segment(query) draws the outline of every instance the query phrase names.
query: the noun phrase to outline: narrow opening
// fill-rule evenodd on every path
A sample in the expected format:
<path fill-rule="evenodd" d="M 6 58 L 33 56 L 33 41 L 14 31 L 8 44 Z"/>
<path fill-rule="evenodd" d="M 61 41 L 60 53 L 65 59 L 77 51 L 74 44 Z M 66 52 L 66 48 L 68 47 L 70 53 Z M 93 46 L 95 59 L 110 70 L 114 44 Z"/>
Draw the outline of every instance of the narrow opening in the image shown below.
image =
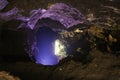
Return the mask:
<path fill-rule="evenodd" d="M 35 35 L 36 35 L 36 39 L 37 43 L 38 53 L 37 51 L 34 55 L 34 59 L 36 60 L 36 63 L 46 65 L 55 65 L 59 63 L 60 57 L 60 56 L 55 54 L 55 50 L 56 52 L 55 47 L 55 41 L 58 40 L 59 36 L 59 34 L 58 33 L 51 30 L 50 28 L 46 27 L 42 27 L 40 28 L 39 28 Z"/>

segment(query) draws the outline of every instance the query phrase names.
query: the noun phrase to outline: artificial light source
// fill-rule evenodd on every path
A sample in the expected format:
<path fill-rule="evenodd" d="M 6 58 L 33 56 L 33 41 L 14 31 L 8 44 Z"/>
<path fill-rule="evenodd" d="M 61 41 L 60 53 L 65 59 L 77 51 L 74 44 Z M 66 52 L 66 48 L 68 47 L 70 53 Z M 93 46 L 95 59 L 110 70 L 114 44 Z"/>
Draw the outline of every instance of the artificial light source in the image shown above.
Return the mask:
<path fill-rule="evenodd" d="M 59 59 L 60 60 L 63 58 L 67 57 L 66 48 L 64 44 L 62 43 L 63 42 L 58 39 L 56 39 L 55 42 L 55 51 L 54 52 L 55 54 Z"/>

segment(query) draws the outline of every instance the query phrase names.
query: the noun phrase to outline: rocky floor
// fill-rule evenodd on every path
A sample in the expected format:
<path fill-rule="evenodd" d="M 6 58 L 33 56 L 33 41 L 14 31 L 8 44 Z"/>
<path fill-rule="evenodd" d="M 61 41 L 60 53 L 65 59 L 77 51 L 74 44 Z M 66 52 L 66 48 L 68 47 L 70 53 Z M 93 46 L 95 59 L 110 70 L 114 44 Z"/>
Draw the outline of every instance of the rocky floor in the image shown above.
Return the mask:
<path fill-rule="evenodd" d="M 81 61 L 77 60 L 76 62 L 74 59 L 68 59 L 64 60 L 59 64 L 55 66 L 47 66 L 39 65 L 29 61 L 20 61 L 9 63 L 1 63 L 0 66 L 0 70 L 2 71 L 6 71 L 10 73 L 12 75 L 17 76 L 22 80 L 57 80 L 55 79 L 60 80 L 120 80 L 120 57 L 113 56 L 113 55 L 108 53 L 104 54 L 99 51 L 95 50 L 92 50 L 90 53 L 92 57 L 92 61 L 86 64 L 82 64 Z"/>

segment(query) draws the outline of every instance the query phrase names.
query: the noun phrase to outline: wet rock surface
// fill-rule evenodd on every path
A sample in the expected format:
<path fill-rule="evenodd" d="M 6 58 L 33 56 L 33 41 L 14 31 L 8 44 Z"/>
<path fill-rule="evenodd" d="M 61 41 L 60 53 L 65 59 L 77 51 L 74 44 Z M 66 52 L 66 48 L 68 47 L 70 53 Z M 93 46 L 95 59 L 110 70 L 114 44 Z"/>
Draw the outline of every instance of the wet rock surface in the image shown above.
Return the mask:
<path fill-rule="evenodd" d="M 119 15 L 119 11 L 120 7 L 119 5 L 120 1 L 118 0 L 95 0 L 97 1 L 91 0 L 92 1 L 84 0 L 76 0 L 72 1 L 68 0 L 63 0 L 59 1 L 55 0 L 48 0 L 50 1 L 40 0 L 42 1 L 37 0 L 33 1 L 34 0 L 25 0 L 21 2 L 21 0 L 9 0 L 9 5 L 2 11 L 7 11 L 11 9 L 15 6 L 24 10 L 25 10 L 24 15 L 28 15 L 31 10 L 41 8 L 46 8 L 53 3 L 59 2 L 63 2 L 71 5 L 77 8 L 78 9 L 87 16 L 88 16 L 88 20 L 90 20 L 93 24 L 90 29 L 84 31 L 89 34 L 88 38 L 84 38 L 84 40 L 79 39 L 80 35 L 76 36 L 73 39 L 72 36 L 69 40 L 69 43 L 77 49 L 77 52 L 74 48 L 73 52 L 71 47 L 71 52 L 75 55 L 72 55 L 62 60 L 61 60 L 59 64 L 54 66 L 45 66 L 32 62 L 24 49 L 25 44 L 23 44 L 23 41 L 25 41 L 23 37 L 27 36 L 28 34 L 24 33 L 27 32 L 32 35 L 31 31 L 29 30 L 21 30 L 17 31 L 13 29 L 20 24 L 20 21 L 11 21 L 6 23 L 2 22 L 0 25 L 0 42 L 1 40 L 0 47 L 0 71 L 6 71 L 10 73 L 10 74 L 18 77 L 22 80 L 120 80 L 120 51 L 120 36 L 118 35 L 120 31 L 119 27 L 119 20 L 120 22 Z M 75 44 L 80 44 L 80 41 L 84 41 L 83 45 L 87 45 L 90 43 L 86 44 L 86 43 L 89 39 L 90 41 L 91 46 L 87 46 L 83 47 L 81 52 L 79 52 L 81 46 Z M 98 22 L 100 23 L 104 22 L 104 24 L 98 24 Z M 103 8 L 102 6 L 107 6 L 107 8 L 105 7 Z M 107 10 L 110 12 L 103 12 Z M 94 19 L 99 18 L 98 21 Z M 11 27 L 6 29 L 5 27 Z M 115 7 L 111 9 L 112 8 L 110 6 Z M 86 48 L 90 47 L 90 49 Z M 14 28 L 11 30 L 9 29 Z M 115 11 L 113 10 L 116 9 Z M 104 20 L 103 18 L 104 15 Z M 115 23 L 114 25 L 112 24 Z"/>

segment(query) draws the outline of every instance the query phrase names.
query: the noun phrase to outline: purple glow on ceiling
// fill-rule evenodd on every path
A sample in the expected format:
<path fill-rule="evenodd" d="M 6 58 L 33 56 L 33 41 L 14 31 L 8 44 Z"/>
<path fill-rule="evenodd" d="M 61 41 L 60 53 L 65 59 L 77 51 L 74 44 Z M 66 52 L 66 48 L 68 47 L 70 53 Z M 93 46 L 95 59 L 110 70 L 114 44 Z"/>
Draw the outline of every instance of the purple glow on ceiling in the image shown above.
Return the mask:
<path fill-rule="evenodd" d="M 23 11 L 24 10 L 19 10 L 18 8 L 14 7 L 14 8 L 6 12 L 1 12 L 0 15 L 0 19 L 4 20 L 5 21 L 9 21 L 14 19 L 15 20 L 20 20 L 24 22 L 26 22 L 30 19 L 29 18 L 24 16 L 21 14 Z"/>
<path fill-rule="evenodd" d="M 66 28 L 66 29 L 78 24 L 82 24 L 82 23 L 86 22 L 86 17 L 78 10 L 77 9 L 67 5 L 63 3 L 58 3 L 54 4 L 49 8 L 47 10 L 43 9 L 32 10 L 30 13 L 30 15 L 29 19 L 26 24 L 28 28 L 32 29 L 33 30 L 37 24 L 37 23 L 41 23 L 49 26 L 51 24 L 47 24 L 47 23 L 41 20 L 45 19 L 49 19 L 48 23 L 50 20 L 51 20 L 59 22 L 62 26 L 62 27 Z M 55 30 L 56 30 L 58 29 L 53 27 L 53 26 L 51 27 Z"/>
<path fill-rule="evenodd" d="M 7 0 L 0 0 L 0 10 L 1 10 L 7 6 L 8 2 Z"/>
<path fill-rule="evenodd" d="M 26 27 L 32 30 L 34 30 L 36 26 L 43 24 L 46 26 L 52 25 L 52 26 L 50 28 L 56 31 L 60 31 L 60 30 L 69 28 L 75 26 L 73 25 L 82 24 L 86 22 L 86 18 L 80 11 L 75 8 L 74 8 L 71 6 L 69 6 L 63 3 L 57 3 L 55 4 L 54 4 L 47 9 L 48 10 L 43 9 L 39 9 L 33 10 L 30 12 L 30 16 L 28 17 L 22 15 L 23 10 L 20 10 L 17 8 L 16 7 L 7 12 L 0 12 L 0 19 L 7 21 L 14 19 L 15 20 L 20 20 L 24 23 L 21 23 L 21 26 L 20 24 L 19 28 Z M 57 28 L 53 26 L 52 24 L 54 23 L 48 23 L 50 24 L 46 23 L 51 21 L 52 22 L 53 20 L 55 25 L 55 21 L 59 26 Z M 1 7 L 6 6 L 4 2 L 0 2 L 4 5 L 0 5 Z M 42 20 L 45 19 L 43 20 L 48 19 L 48 21 L 46 22 Z M 5 1 L 7 0 L 3 0 L 1 1 Z"/>
<path fill-rule="evenodd" d="M 85 22 L 85 17 L 80 11 L 75 8 L 74 8 L 71 6 L 69 6 L 63 3 L 57 3 L 55 4 L 54 4 L 51 6 L 50 7 L 47 11 L 46 9 L 46 12 L 45 12 L 41 15 L 40 19 L 49 18 L 56 21 L 60 22 L 65 28 L 69 28 L 75 25 L 80 24 Z"/>

